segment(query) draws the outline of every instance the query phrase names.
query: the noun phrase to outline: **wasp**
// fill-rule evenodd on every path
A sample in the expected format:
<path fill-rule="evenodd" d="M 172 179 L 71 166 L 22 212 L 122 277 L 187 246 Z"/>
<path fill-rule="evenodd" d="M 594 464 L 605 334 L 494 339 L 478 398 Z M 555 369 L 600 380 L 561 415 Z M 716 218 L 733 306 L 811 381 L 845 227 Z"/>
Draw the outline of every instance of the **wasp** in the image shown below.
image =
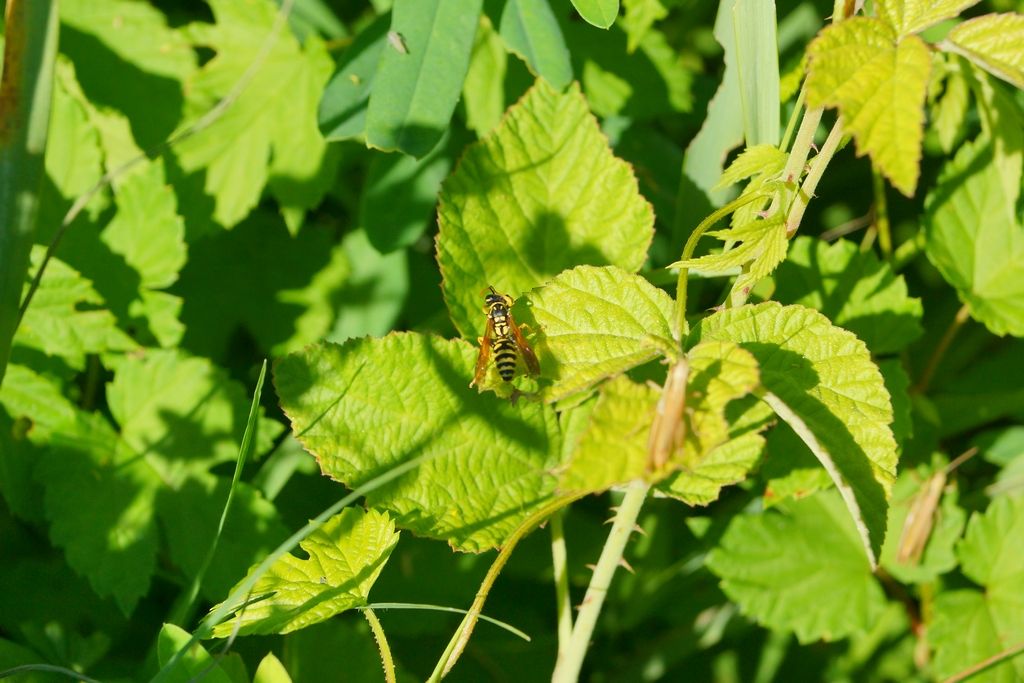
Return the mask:
<path fill-rule="evenodd" d="M 490 285 L 484 292 L 485 306 L 483 310 L 487 315 L 487 322 L 484 336 L 479 339 L 480 349 L 476 364 L 474 377 L 469 386 L 477 384 L 483 377 L 486 371 L 492 347 L 499 376 L 506 382 L 510 382 L 514 376 L 517 364 L 517 357 L 521 355 L 528 372 L 531 376 L 539 375 L 540 370 L 538 360 L 510 313 L 515 300 L 510 296 L 499 293 Z"/>

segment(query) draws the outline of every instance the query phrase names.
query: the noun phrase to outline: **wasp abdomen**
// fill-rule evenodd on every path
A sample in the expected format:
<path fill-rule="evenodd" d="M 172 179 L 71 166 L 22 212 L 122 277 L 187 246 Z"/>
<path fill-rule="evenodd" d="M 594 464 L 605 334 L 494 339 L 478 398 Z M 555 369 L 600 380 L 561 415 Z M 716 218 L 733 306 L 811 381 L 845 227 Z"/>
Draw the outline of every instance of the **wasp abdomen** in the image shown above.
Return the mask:
<path fill-rule="evenodd" d="M 515 373 L 517 361 L 517 352 L 515 342 L 509 336 L 495 340 L 494 344 L 495 356 L 495 361 L 499 375 L 504 381 L 511 381 Z"/>

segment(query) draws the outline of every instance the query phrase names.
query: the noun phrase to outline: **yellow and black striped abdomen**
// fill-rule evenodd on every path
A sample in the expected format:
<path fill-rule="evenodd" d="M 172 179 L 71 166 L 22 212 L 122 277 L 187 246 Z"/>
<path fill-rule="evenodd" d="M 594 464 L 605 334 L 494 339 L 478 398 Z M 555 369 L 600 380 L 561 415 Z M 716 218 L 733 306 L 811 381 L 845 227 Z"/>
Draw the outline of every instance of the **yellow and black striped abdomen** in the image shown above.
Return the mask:
<path fill-rule="evenodd" d="M 511 336 L 504 336 L 496 339 L 493 344 L 495 361 L 499 375 L 506 382 L 511 381 L 515 373 L 517 362 L 517 348 L 515 343 Z"/>

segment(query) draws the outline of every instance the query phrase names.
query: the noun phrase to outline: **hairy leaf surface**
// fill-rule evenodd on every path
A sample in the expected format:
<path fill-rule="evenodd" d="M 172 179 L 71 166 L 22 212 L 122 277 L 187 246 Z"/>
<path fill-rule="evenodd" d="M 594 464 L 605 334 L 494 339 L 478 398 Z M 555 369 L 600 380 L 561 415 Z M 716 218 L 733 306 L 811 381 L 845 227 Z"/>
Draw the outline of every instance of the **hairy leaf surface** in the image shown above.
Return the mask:
<path fill-rule="evenodd" d="M 673 303 L 668 296 L 641 277 L 612 266 L 604 267 L 581 266 L 563 273 L 546 285 L 531 292 L 528 297 L 529 307 L 523 311 L 522 319 L 535 327 L 535 350 L 541 366 L 542 376 L 554 382 L 544 390 L 545 400 L 557 400 L 588 389 L 596 383 L 658 357 L 674 345 Z"/>
<path fill-rule="evenodd" d="M 837 106 L 843 122 L 856 141 L 858 154 L 869 155 L 877 168 L 905 195 L 913 196 L 918 181 L 924 118 L 924 101 L 930 66 L 930 57 L 926 43 L 915 35 L 901 36 L 888 24 L 874 18 L 854 17 L 825 28 L 809 47 L 810 63 L 806 86 L 809 106 Z"/>
<path fill-rule="evenodd" d="M 275 387 L 299 441 L 316 456 L 324 473 L 352 488 L 420 455 L 425 459 L 413 470 L 368 494 L 368 504 L 391 511 L 398 525 L 418 534 L 443 539 L 460 550 L 479 551 L 499 545 L 521 520 L 550 495 L 555 480 L 547 473 L 558 461 L 561 443 L 553 409 L 523 400 L 516 405 L 468 387 L 476 352 L 468 343 L 415 334 L 392 334 L 382 339 L 353 339 L 343 345 L 324 344 L 282 358 L 275 364 Z"/>
<path fill-rule="evenodd" d="M 795 303 L 819 310 L 837 325 L 853 332 L 877 355 L 900 350 L 923 333 L 920 323 L 922 308 L 920 300 L 909 296 L 903 277 L 895 275 L 890 266 L 882 262 L 871 251 L 863 252 L 852 242 L 839 240 L 831 244 L 802 235 L 792 242 L 787 259 L 777 269 L 775 298 L 782 303 Z"/>
<path fill-rule="evenodd" d="M 654 230 L 651 205 L 641 196 L 631 168 L 612 154 L 576 85 L 562 96 L 541 80 L 508 112 L 500 125 L 488 137 L 469 147 L 454 172 L 443 184 L 440 201 L 437 247 L 445 297 L 453 322 L 462 335 L 475 339 L 483 330 L 481 290 L 489 285 L 514 297 L 581 263 L 596 265 L 612 264 L 633 272 L 642 265 Z"/>
<path fill-rule="evenodd" d="M 229 637 L 240 622 L 239 634 L 285 634 L 328 619 L 344 611 L 366 604 L 369 592 L 399 539 L 394 523 L 386 513 L 349 507 L 328 520 L 299 544 L 309 559 L 300 559 L 290 554 L 284 555 L 258 580 L 252 590 L 252 596 L 263 599 L 236 611 L 234 616 L 214 627 L 214 637 Z"/>
<path fill-rule="evenodd" d="M 773 301 L 724 311 L 705 318 L 691 333 L 691 341 L 725 340 L 735 342 L 752 353 L 760 364 L 762 385 L 779 400 L 770 404 L 794 429 L 829 470 L 861 531 L 869 556 L 876 559 L 885 533 L 887 495 L 896 474 L 896 445 L 890 427 L 893 417 L 890 399 L 881 375 L 863 343 L 849 332 L 834 326 L 819 312 L 796 305 L 784 307 Z"/>

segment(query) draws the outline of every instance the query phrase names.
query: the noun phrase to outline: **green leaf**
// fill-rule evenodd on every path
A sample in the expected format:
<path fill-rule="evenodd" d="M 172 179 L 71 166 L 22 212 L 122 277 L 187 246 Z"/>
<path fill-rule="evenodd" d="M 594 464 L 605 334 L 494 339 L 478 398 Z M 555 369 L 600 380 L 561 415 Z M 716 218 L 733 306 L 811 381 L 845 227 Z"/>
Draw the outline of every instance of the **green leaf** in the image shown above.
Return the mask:
<path fill-rule="evenodd" d="M 956 489 L 945 490 L 937 507 L 928 511 L 914 506 L 926 492 L 932 476 L 936 475 L 936 469 L 944 469 L 946 462 L 939 460 L 931 467 L 923 465 L 911 470 L 903 470 L 895 483 L 889 514 L 888 527 L 890 531 L 883 546 L 880 562 L 888 573 L 902 583 L 926 583 L 936 581 L 941 575 L 954 569 L 958 563 L 953 549 L 962 534 L 966 521 L 966 512 L 958 505 Z M 934 520 L 927 542 L 918 561 L 899 561 L 899 549 L 904 540 L 904 526 L 912 515 L 930 514 Z"/>
<path fill-rule="evenodd" d="M 694 269 L 709 274 L 733 274 L 739 268 L 743 269 L 731 288 L 732 292 L 748 292 L 760 280 L 768 275 L 785 260 L 789 242 L 786 231 L 785 218 L 779 213 L 767 219 L 756 219 L 751 222 L 726 229 L 707 233 L 718 238 L 732 247 L 721 252 L 675 262 L 670 267 Z"/>
<path fill-rule="evenodd" d="M 370 243 L 364 230 L 356 230 L 345 235 L 341 245 L 343 253 L 350 265 L 351 273 L 335 298 L 342 303 L 334 324 L 326 336 L 326 340 L 340 343 L 350 338 L 364 336 L 382 336 L 392 329 L 410 293 L 410 279 L 407 252 L 397 251 L 385 255 L 378 252 Z"/>
<path fill-rule="evenodd" d="M 1024 15 L 1016 13 L 990 14 L 968 20 L 953 28 L 941 46 L 962 55 L 976 65 L 997 77 L 1012 84 L 1018 88 L 1024 89 L 1024 54 L 1020 48 L 1021 43 L 1024 39 Z"/>
<path fill-rule="evenodd" d="M 934 619 L 928 630 L 929 643 L 935 649 L 934 670 L 939 677 L 947 677 L 1024 641 L 1024 624 L 1021 620 L 1021 597 L 1024 593 L 1024 551 L 1018 541 L 1024 534 L 1024 498 L 996 497 L 984 514 L 972 514 L 965 537 L 958 546 L 958 554 L 964 574 L 984 587 L 984 592 L 968 589 L 943 592 L 936 598 Z M 1024 676 L 1024 659 L 1017 657 L 994 666 L 976 679 L 985 681 L 1012 681 Z"/>
<path fill-rule="evenodd" d="M 788 158 L 787 154 L 774 145 L 768 144 L 761 144 L 744 149 L 722 174 L 721 178 L 713 189 L 722 189 L 757 175 L 773 176 L 781 172 Z"/>
<path fill-rule="evenodd" d="M 213 602 L 226 595 L 237 580 L 250 566 L 259 562 L 277 547 L 289 534 L 274 505 L 245 482 L 238 482 L 223 532 L 218 540 L 218 546 L 201 585 L 203 597 Z M 163 526 L 170 557 L 190 580 L 196 576 L 215 537 L 219 521 L 231 484 L 229 479 L 204 474 L 191 477 L 177 490 L 161 490 L 156 503 Z"/>
<path fill-rule="evenodd" d="M 684 203 L 680 208 L 680 215 L 676 219 L 677 225 L 696 224 L 709 212 L 703 209 L 725 204 L 728 199 L 727 192 L 712 190 L 721 177 L 726 157 L 731 150 L 743 143 L 743 117 L 736 49 L 731 10 L 733 2 L 720 2 L 712 34 L 724 51 L 724 70 L 721 81 L 707 108 L 707 113 L 699 131 L 687 147 L 682 172 L 691 186 L 688 199 L 703 210 L 695 212 L 688 211 Z"/>
<path fill-rule="evenodd" d="M 868 154 L 877 168 L 905 195 L 912 196 L 918 181 L 924 118 L 923 108 L 930 67 L 930 56 L 927 45 L 916 35 L 901 37 L 886 23 L 872 18 L 854 17 L 824 29 L 808 48 L 810 63 L 806 84 L 808 105 L 813 107 L 826 106 L 838 107 L 845 128 L 856 140 L 858 155 Z"/>
<path fill-rule="evenodd" d="M 273 652 L 268 652 L 260 662 L 253 677 L 253 683 L 292 683 L 292 679 L 283 665 Z"/>
<path fill-rule="evenodd" d="M 441 191 L 437 247 L 445 297 L 453 322 L 462 335 L 474 338 L 483 327 L 480 291 L 489 285 L 513 296 L 543 283 L 563 270 L 584 263 L 596 265 L 612 264 L 633 272 L 643 264 L 654 229 L 651 206 L 640 194 L 631 167 L 614 157 L 576 85 L 562 96 L 540 81 L 512 108 L 492 134 L 468 148 L 454 173 L 445 182 Z"/>
<path fill-rule="evenodd" d="M 384 254 L 409 246 L 422 236 L 433 221 L 437 195 L 442 182 L 451 168 L 452 160 L 444 141 L 421 159 L 399 154 L 376 154 L 372 159 L 360 199 L 359 222 L 376 250 Z"/>
<path fill-rule="evenodd" d="M 625 12 L 622 23 L 624 29 L 628 37 L 627 50 L 630 54 L 635 51 L 646 34 L 655 23 L 668 15 L 668 9 L 658 0 L 624 0 L 623 4 Z"/>
<path fill-rule="evenodd" d="M 674 311 L 671 298 L 641 277 L 612 266 L 604 267 L 580 266 L 564 273 L 529 294 L 529 309 L 523 310 L 522 320 L 536 326 L 535 352 L 540 362 L 543 377 L 554 382 L 543 391 L 545 399 L 551 401 L 567 397 L 585 390 L 599 382 L 656 358 L 675 346 Z M 485 316 L 478 314 L 478 329 L 483 330 Z"/>
<path fill-rule="evenodd" d="M 982 662 L 1021 642 L 1024 637 L 1024 629 L 1020 629 L 1019 602 L 987 599 L 985 593 L 967 589 L 943 592 L 934 600 L 933 617 L 927 631 L 928 643 L 934 651 L 931 668 L 937 678 L 948 678 Z M 1014 683 L 1024 677 L 1024 669 L 1019 656 L 1000 663 L 971 678 L 978 683 Z"/>
<path fill-rule="evenodd" d="M 290 554 L 282 557 L 258 580 L 252 590 L 252 596 L 263 599 L 236 610 L 232 618 L 215 626 L 213 637 L 229 637 L 238 625 L 238 634 L 285 634 L 328 619 L 344 611 L 366 604 L 370 589 L 382 570 L 399 538 L 394 522 L 386 513 L 349 507 L 330 519 L 299 544 L 309 559 L 299 559 Z"/>
<path fill-rule="evenodd" d="M 844 509 L 840 496 L 830 491 L 783 505 L 782 512 L 768 511 L 758 515 L 746 514 L 734 517 L 718 545 L 708 556 L 707 565 L 720 579 L 723 591 L 739 605 L 741 611 L 768 628 L 794 632 L 801 644 L 821 639 L 835 640 L 868 630 L 885 609 L 885 597 L 866 560 L 856 531 Z"/>
<path fill-rule="evenodd" d="M 405 46 L 404 52 L 390 44 L 381 54 L 366 115 L 366 145 L 389 151 L 397 150 L 418 158 L 425 156 L 438 142 L 447 127 L 459 97 L 468 66 L 483 0 L 465 0 L 456 4 L 439 0 L 394 0 L 390 33 Z"/>
<path fill-rule="evenodd" d="M 946 382 L 930 396 L 938 415 L 937 425 L 940 437 L 945 438 L 1024 411 L 1024 388 L 1018 378 L 1024 375 L 1024 340 L 1014 340 L 974 360 L 965 370 Z"/>
<path fill-rule="evenodd" d="M 569 51 L 556 18 L 548 2 L 531 2 L 527 0 L 507 0 L 499 22 L 499 32 L 508 49 L 523 59 L 535 75 L 543 78 L 558 91 L 563 89 L 574 79 Z"/>
<path fill-rule="evenodd" d="M 107 399 L 111 414 L 121 427 L 121 438 L 135 453 L 146 454 L 146 461 L 159 475 L 164 484 L 180 485 L 189 474 L 203 473 L 216 463 L 235 461 L 249 411 L 249 399 L 241 387 L 205 358 L 189 357 L 177 350 L 148 350 L 144 355 L 127 357 L 118 366 L 113 380 L 107 388 Z M 265 453 L 280 430 L 280 423 L 262 418 L 255 452 Z"/>
<path fill-rule="evenodd" d="M 732 5 L 733 26 L 744 122 L 744 136 L 748 146 L 763 144 L 778 145 L 781 134 L 780 111 L 779 53 L 775 4 L 758 0 L 733 0 Z"/>
<path fill-rule="evenodd" d="M 617 116 L 628 117 L 632 121 L 621 121 L 620 125 L 692 112 L 696 95 L 692 92 L 696 75 L 692 64 L 672 45 L 664 34 L 656 29 L 648 30 L 634 53 L 627 52 L 628 37 L 620 25 L 614 25 L 606 32 L 600 32 L 581 22 L 562 24 L 567 44 L 572 46 L 573 62 L 582 66 L 577 68 L 584 92 L 592 112 L 601 119 Z M 638 131 L 650 128 L 633 125 L 629 130 Z"/>
<path fill-rule="evenodd" d="M 647 478 L 648 440 L 659 392 L 650 386 L 635 383 L 624 376 L 619 376 L 604 385 L 590 414 L 588 426 L 579 438 L 570 460 L 559 477 L 559 490 L 596 492 L 636 479 Z"/>
<path fill-rule="evenodd" d="M 749 353 L 730 343 L 714 342 L 696 345 L 689 353 L 689 368 L 683 441 L 669 459 L 670 478 L 659 487 L 665 493 L 689 504 L 706 504 L 716 499 L 721 487 L 742 480 L 760 452 L 763 439 L 753 431 L 731 441 L 725 409 L 730 402 L 747 394 L 758 384 L 757 364 Z M 651 472 L 649 468 L 649 437 L 659 395 L 657 390 L 620 376 L 603 386 L 589 420 L 589 427 L 583 434 L 559 480 L 560 489 L 598 491 L 636 479 L 663 478 L 668 471 Z"/>
<path fill-rule="evenodd" d="M 462 99 L 466 112 L 466 126 L 481 136 L 485 135 L 498 124 L 505 109 L 505 99 L 504 84 L 507 67 L 507 54 L 501 38 L 494 28 L 487 14 L 482 14 L 475 38 L 468 68 L 462 90 Z"/>
<path fill-rule="evenodd" d="M 557 463 L 561 448 L 556 419 L 552 409 L 530 401 L 514 406 L 495 397 L 479 394 L 468 386 L 477 352 L 467 343 L 414 334 L 392 334 L 382 339 L 353 339 L 341 346 L 330 344 L 312 347 L 277 360 L 274 376 L 279 397 L 298 439 L 318 460 L 324 473 L 352 487 L 416 457 L 426 458 L 414 471 L 368 494 L 368 504 L 391 512 L 399 525 L 421 535 L 448 540 L 453 547 L 476 552 L 499 545 L 516 526 L 550 495 L 554 481 L 546 472 Z"/>
<path fill-rule="evenodd" d="M 969 90 L 967 82 L 962 72 L 958 69 L 949 71 L 944 77 L 944 89 L 940 97 L 935 101 L 930 110 L 929 117 L 942 149 L 947 154 L 952 153 L 966 131 L 965 120 L 968 111 L 969 101 Z"/>
<path fill-rule="evenodd" d="M 153 514 L 156 495 L 161 483 L 144 459 L 118 439 L 117 434 L 101 415 L 80 413 L 70 423 L 55 425 L 49 449 L 36 467 L 36 476 L 45 488 L 44 504 L 52 541 L 65 550 L 68 563 L 87 578 L 98 595 L 113 596 L 126 616 L 132 612 L 137 602 L 148 590 L 151 577 L 156 568 L 158 534 Z"/>
<path fill-rule="evenodd" d="M 919 32 L 943 20 L 955 17 L 964 10 L 978 3 L 980 0 L 878 0 L 877 5 L 877 15 L 897 32 L 900 37 Z"/>
<path fill-rule="evenodd" d="M 1000 468 L 995 480 L 985 491 L 991 496 L 1004 493 L 1014 496 L 1018 496 L 1024 493 L 1024 427 L 1011 427 L 1004 430 L 993 430 L 978 437 L 975 442 L 981 450 L 981 454 L 984 459 Z"/>
<path fill-rule="evenodd" d="M 817 311 L 796 305 L 784 307 L 774 301 L 721 311 L 702 320 L 691 334 L 690 342 L 719 340 L 735 342 L 752 353 L 760 364 L 762 384 L 769 393 L 764 397 L 772 407 L 798 434 L 824 465 L 840 489 L 862 536 L 873 563 L 885 533 L 887 495 L 895 476 L 897 456 L 896 445 L 890 427 L 893 417 L 890 399 L 880 373 L 862 342 L 849 332 L 835 326 Z"/>
<path fill-rule="evenodd" d="M 774 427 L 767 436 L 765 461 L 760 471 L 760 475 L 765 481 L 763 500 L 765 507 L 769 508 L 790 499 L 800 499 L 833 485 L 828 473 L 805 446 L 791 427 L 783 422 Z"/>
<path fill-rule="evenodd" d="M 896 276 L 889 265 L 880 261 L 872 252 L 863 252 L 852 242 L 840 239 L 831 244 L 804 236 L 794 240 L 790 246 L 788 256 L 775 273 L 776 287 L 774 298 L 783 303 L 799 304 L 819 310 L 837 325 L 854 332 L 876 355 L 900 351 L 923 333 L 920 321 L 923 312 L 920 300 L 909 296 L 903 276 Z"/>
<path fill-rule="evenodd" d="M 115 189 L 118 212 L 102 233 L 102 240 L 110 246 L 111 251 L 124 257 L 126 263 L 140 274 L 140 286 L 149 289 L 165 289 L 177 280 L 179 272 L 187 260 L 183 219 L 178 214 L 175 194 L 167 183 L 162 162 L 154 162 L 147 165 L 142 171 L 131 176 Z"/>
<path fill-rule="evenodd" d="M 205 169 L 205 191 L 215 199 L 214 218 L 225 227 L 233 227 L 253 210 L 267 182 L 294 234 L 298 230 L 304 210 L 316 206 L 333 182 L 333 167 L 317 125 L 316 109 L 333 64 L 321 40 L 311 35 L 302 48 L 289 31 L 280 31 L 267 54 L 260 54 L 270 30 L 274 30 L 277 8 L 267 0 L 240 3 L 235 0 L 210 0 L 217 24 L 192 24 L 187 31 L 195 44 L 215 50 L 217 54 L 188 80 L 186 89 L 191 123 L 231 91 L 254 62 L 261 64 L 228 109 L 209 125 L 174 146 L 183 169 L 190 172 Z"/>
<path fill-rule="evenodd" d="M 306 226 L 294 237 L 289 234 L 280 219 L 268 213 L 259 212 L 233 230 L 216 233 L 191 244 L 188 262 L 174 291 L 185 299 L 181 318 L 187 326 L 184 345 L 194 352 L 225 362 L 232 351 L 231 344 L 240 334 L 255 339 L 264 353 L 281 354 L 317 341 L 329 333 L 337 315 L 339 302 L 363 305 L 364 292 L 359 296 L 342 296 L 355 263 L 335 241 L 334 231 L 326 226 Z"/>
<path fill-rule="evenodd" d="M 692 506 L 705 506 L 718 499 L 722 487 L 744 481 L 765 450 L 765 438 L 756 432 L 746 432 L 715 447 L 694 464 L 674 473 L 665 484 L 659 486 L 659 490 Z"/>
<path fill-rule="evenodd" d="M 116 320 L 109 310 L 102 308 L 103 300 L 95 290 L 92 283 L 75 270 L 58 259 L 52 258 L 14 338 L 14 345 L 38 350 L 50 355 L 59 356 L 76 369 L 85 368 L 85 355 L 114 351 L 124 351 L 136 347 L 135 342 L 118 328 Z M 38 268 L 46 251 L 42 246 L 33 250 L 33 269 Z"/>
<path fill-rule="evenodd" d="M 212 657 L 206 649 L 198 643 L 194 643 L 179 661 L 172 674 L 163 680 L 173 683 L 186 683 L 197 678 L 214 683 L 235 683 L 222 666 L 227 663 L 224 659 Z M 190 642 L 192 634 L 173 624 L 165 623 L 160 631 L 157 641 L 157 656 L 161 666 L 166 665 L 176 653 Z"/>
<path fill-rule="evenodd" d="M 619 0 L 572 0 L 573 5 L 585 21 L 599 28 L 606 29 L 610 27 L 614 22 L 618 14 L 619 8 Z"/>
<path fill-rule="evenodd" d="M 926 200 L 926 251 L 930 259 L 970 309 L 972 317 L 984 323 L 994 334 L 1024 336 L 1024 280 L 1020 276 L 1024 263 L 1024 229 L 1019 220 L 1013 200 L 1005 195 L 999 167 L 993 163 L 992 148 L 983 142 L 965 144 L 940 175 L 939 183 Z"/>
<path fill-rule="evenodd" d="M 319 127 L 323 136 L 329 141 L 364 137 L 366 110 L 381 54 L 387 43 L 386 38 L 391 19 L 389 13 L 380 16 L 358 34 L 352 44 L 344 53 L 336 71 L 324 89 L 318 112 Z"/>
<path fill-rule="evenodd" d="M 65 28 L 61 36 L 61 52 L 72 60 L 83 89 L 94 104 L 119 110 L 130 121 L 134 136 L 145 149 L 162 143 L 180 121 L 183 103 L 182 84 L 196 69 L 197 57 L 181 31 L 169 27 L 167 16 L 155 6 L 130 0 L 67 0 L 60 4 L 61 21 Z"/>

